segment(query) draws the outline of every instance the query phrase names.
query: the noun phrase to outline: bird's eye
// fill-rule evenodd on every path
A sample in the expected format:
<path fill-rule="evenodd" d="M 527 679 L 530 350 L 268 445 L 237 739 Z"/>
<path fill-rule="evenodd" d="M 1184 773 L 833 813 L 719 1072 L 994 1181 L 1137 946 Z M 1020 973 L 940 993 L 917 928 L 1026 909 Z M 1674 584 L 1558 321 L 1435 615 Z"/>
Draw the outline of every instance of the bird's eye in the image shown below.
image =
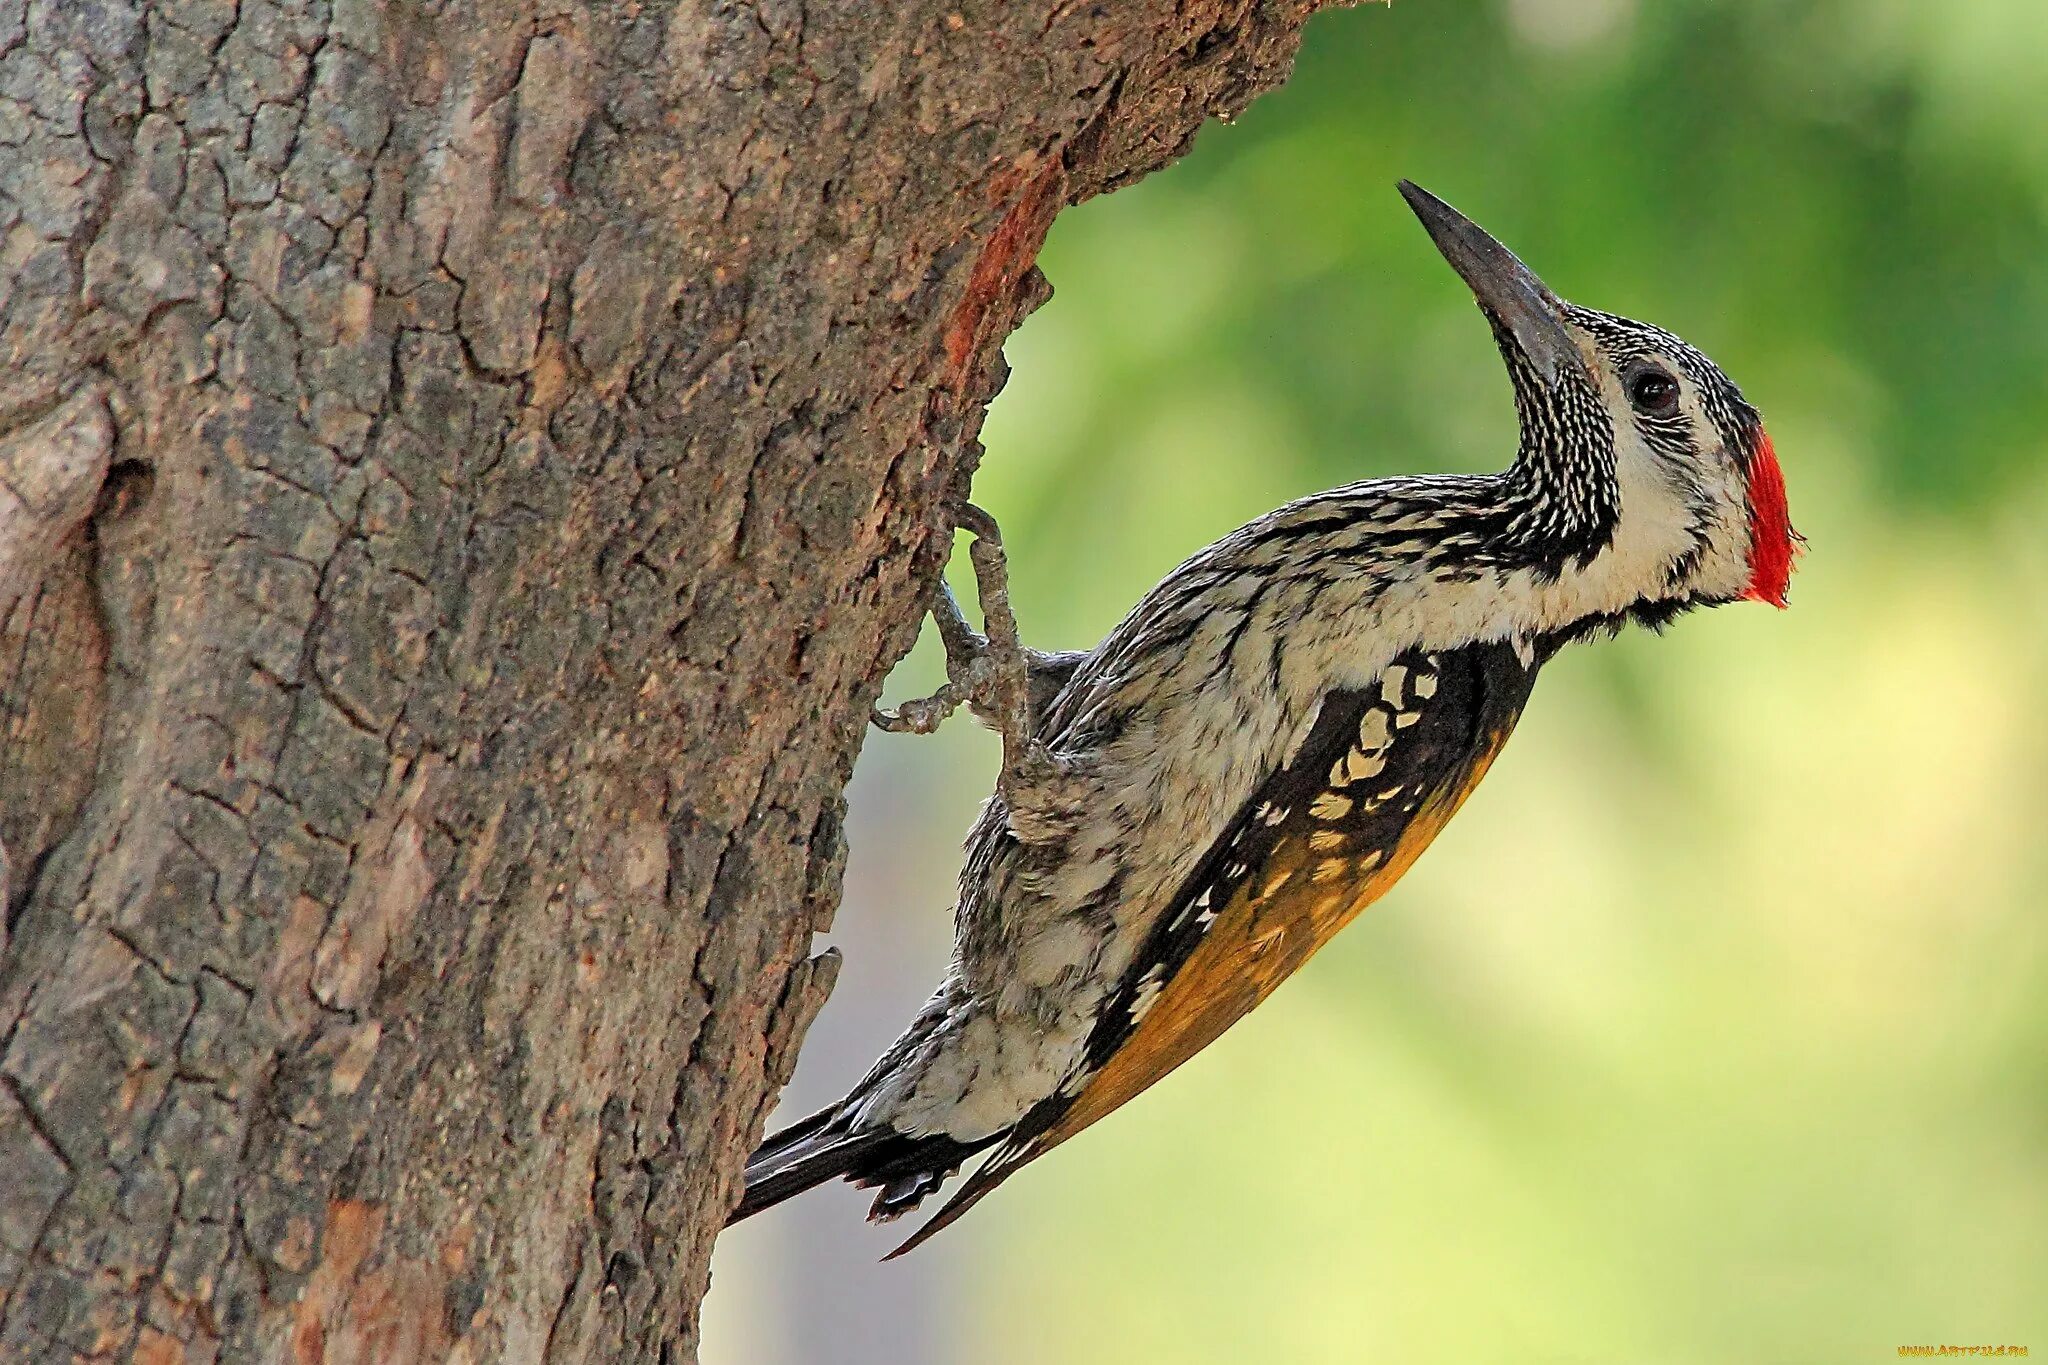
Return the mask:
<path fill-rule="evenodd" d="M 1676 379 L 1660 368 L 1646 367 L 1630 377 L 1627 383 L 1627 391 L 1631 403 L 1638 412 L 1654 416 L 1668 416 L 1677 411 L 1680 390 Z"/>

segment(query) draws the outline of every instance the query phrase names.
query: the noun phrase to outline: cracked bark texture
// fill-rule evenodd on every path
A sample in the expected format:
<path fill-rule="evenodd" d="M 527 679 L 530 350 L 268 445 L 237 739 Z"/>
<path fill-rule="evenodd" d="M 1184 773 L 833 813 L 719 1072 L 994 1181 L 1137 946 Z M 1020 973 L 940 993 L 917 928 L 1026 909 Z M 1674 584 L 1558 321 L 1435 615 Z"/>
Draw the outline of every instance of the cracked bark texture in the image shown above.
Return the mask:
<path fill-rule="evenodd" d="M 1006 334 L 1046 291 L 1031 262 L 1057 209 L 1155 168 L 1284 74 L 1311 0 L 867 4 L 865 0 L 0 0 L 0 881 L 0 1360 L 688 1361 L 713 1237 L 835 963 L 809 953 L 839 894 L 842 791 L 882 678 L 912 642 L 947 548 L 945 499 L 966 486 Z"/>

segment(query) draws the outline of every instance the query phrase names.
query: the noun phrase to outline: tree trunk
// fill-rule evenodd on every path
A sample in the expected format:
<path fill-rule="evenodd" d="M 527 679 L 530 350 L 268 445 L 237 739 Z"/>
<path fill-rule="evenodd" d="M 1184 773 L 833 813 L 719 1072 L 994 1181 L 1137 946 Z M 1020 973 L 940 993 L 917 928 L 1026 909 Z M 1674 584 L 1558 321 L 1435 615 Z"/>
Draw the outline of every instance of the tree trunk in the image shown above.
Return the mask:
<path fill-rule="evenodd" d="M 1047 292 L 1031 262 L 1057 209 L 1172 160 L 1201 125 L 1282 78 L 1312 0 L 891 4 L 640 0 L 0 0 L 0 880 L 0 1359 L 688 1361 L 710 1254 L 743 1161 L 836 965 L 808 951 L 839 895 L 841 795 L 883 676 L 910 645 L 948 547 L 946 498 L 966 486 L 1006 333 Z"/>

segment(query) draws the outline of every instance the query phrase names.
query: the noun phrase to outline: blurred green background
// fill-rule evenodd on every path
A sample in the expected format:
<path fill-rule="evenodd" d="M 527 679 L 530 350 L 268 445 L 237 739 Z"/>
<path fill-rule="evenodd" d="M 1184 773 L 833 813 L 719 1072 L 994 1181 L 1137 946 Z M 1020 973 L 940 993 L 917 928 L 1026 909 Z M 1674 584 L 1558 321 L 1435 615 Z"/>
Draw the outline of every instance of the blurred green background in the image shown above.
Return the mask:
<path fill-rule="evenodd" d="M 2048 125 L 2048 9 L 2033 0 L 1664 0 L 1411 0 L 1316 19 L 1292 81 L 1161 175 L 1061 216 L 1041 261 L 1059 293 L 1007 347 L 1015 375 L 990 416 L 977 495 L 1005 524 L 1026 637 L 1043 648 L 1091 645 L 1160 576 L 1196 548 L 1287 499 L 1364 475 L 1500 467 L 1514 445 L 1507 386 L 1481 319 L 1392 188 L 1410 175 L 1492 228 L 1567 297 L 1669 326 L 1715 357 L 1765 412 L 1810 546 L 1787 614 L 1736 607 L 1560 657 L 1492 776 L 1413 873 L 1271 1002 L 1149 1095 L 1031 1169 L 917 1257 L 875 1268 L 900 1229 L 864 1230 L 855 1194 L 824 1191 L 738 1229 L 721 1244 L 704 1358 L 713 1362 L 1857 1362 L 1923 1343 L 2048 1345 Z M 994 774 L 993 741 L 966 723 L 926 741 L 871 735 L 856 782 L 843 985 L 814 1033 L 784 1116 L 839 1094 L 917 1005 L 942 970 L 958 841 Z M 928 641 L 891 688 L 904 695 L 938 676 Z"/>

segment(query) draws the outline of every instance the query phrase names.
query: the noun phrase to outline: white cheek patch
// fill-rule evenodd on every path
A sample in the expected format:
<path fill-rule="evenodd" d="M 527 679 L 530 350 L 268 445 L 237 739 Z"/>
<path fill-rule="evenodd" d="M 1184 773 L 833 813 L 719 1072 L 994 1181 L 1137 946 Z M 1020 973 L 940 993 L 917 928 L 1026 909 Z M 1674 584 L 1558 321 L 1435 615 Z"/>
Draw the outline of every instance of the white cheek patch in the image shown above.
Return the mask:
<path fill-rule="evenodd" d="M 1626 396 L 1621 373 L 1610 359 L 1599 366 L 1601 398 L 1608 410 L 1615 437 L 1615 467 L 1621 514 L 1610 550 L 1578 577 L 1594 611 L 1615 612 L 1644 596 L 1727 598 L 1739 591 L 1746 556 L 1744 527 L 1730 523 L 1729 511 L 1744 506 L 1745 492 L 1734 457 L 1722 448 L 1726 440 L 1707 410 L 1708 402 L 1691 366 L 1670 350 L 1652 348 L 1646 356 L 1679 380 L 1679 412 L 1665 424 L 1684 429 L 1659 441 L 1654 420 L 1639 416 Z"/>
<path fill-rule="evenodd" d="M 1610 371 L 1603 379 L 1603 398 L 1609 405 L 1615 436 L 1614 454 L 1619 516 L 1607 547 L 1582 569 L 1568 570 L 1556 583 L 1546 616 L 1564 620 L 1622 611 L 1650 593 L 1662 591 L 1670 567 L 1694 550 L 1697 515 L 1688 489 L 1667 458 L 1649 444 L 1620 390 L 1618 379 Z"/>

